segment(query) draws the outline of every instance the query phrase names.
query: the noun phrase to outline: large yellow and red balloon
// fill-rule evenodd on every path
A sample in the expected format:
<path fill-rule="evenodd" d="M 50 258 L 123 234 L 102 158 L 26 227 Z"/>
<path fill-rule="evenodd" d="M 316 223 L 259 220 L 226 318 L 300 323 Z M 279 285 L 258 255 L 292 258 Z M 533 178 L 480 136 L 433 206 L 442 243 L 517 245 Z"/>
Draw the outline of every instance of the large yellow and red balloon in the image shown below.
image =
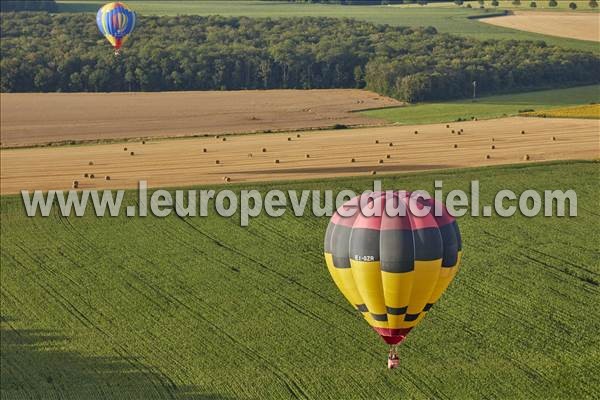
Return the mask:
<path fill-rule="evenodd" d="M 376 192 L 369 197 L 368 201 L 360 201 L 365 195 L 354 198 L 343 205 L 332 217 L 327 229 L 324 246 L 327 267 L 336 285 L 353 307 L 361 313 L 371 327 L 390 345 L 399 344 L 406 336 L 424 317 L 441 296 L 455 276 L 459 267 L 462 251 L 461 237 L 456 220 L 450 215 L 443 205 L 437 204 L 442 213 L 435 217 L 435 201 L 414 197 L 416 212 L 411 212 L 409 192 Z M 385 204 L 390 202 L 401 203 L 406 207 L 406 216 L 387 216 Z M 375 205 L 382 206 L 380 216 L 370 216 Z M 431 207 L 431 212 L 423 216 L 418 216 L 426 205 Z M 352 209 L 356 211 L 351 217 L 346 211 Z"/>
<path fill-rule="evenodd" d="M 123 44 L 134 29 L 136 21 L 136 14 L 128 6 L 121 2 L 113 2 L 105 5 L 98 11 L 96 19 L 97 24 L 100 31 L 112 45 L 117 54 Z"/>

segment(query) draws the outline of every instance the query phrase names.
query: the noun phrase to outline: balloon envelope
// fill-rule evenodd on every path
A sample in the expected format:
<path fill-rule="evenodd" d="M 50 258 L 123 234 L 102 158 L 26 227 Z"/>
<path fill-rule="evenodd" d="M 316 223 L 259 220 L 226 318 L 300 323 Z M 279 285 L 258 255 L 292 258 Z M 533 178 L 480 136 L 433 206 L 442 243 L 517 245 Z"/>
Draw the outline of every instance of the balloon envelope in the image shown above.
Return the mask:
<path fill-rule="evenodd" d="M 112 2 L 114 3 L 109 3 L 100 8 L 97 14 L 96 20 L 99 30 L 107 39 L 116 50 L 119 50 L 128 37 L 135 27 L 136 17 L 135 13 L 127 6 L 123 3 L 119 2 Z"/>
<path fill-rule="evenodd" d="M 324 246 L 327 267 L 336 285 L 346 298 L 363 316 L 369 324 L 388 344 L 399 344 L 412 328 L 416 326 L 439 299 L 457 273 L 462 253 L 461 237 L 456 220 L 450 215 L 443 205 L 432 200 L 418 199 L 411 213 L 409 192 L 376 192 L 369 196 L 363 195 L 350 200 L 337 210 L 332 217 L 327 229 Z M 386 206 L 405 207 L 405 215 L 388 216 Z M 424 205 L 432 209 L 428 214 L 421 216 Z M 380 207 L 381 213 L 373 216 L 374 207 Z M 441 213 L 438 217 L 434 213 L 436 204 Z M 350 216 L 346 212 L 353 209 L 355 213 Z"/>

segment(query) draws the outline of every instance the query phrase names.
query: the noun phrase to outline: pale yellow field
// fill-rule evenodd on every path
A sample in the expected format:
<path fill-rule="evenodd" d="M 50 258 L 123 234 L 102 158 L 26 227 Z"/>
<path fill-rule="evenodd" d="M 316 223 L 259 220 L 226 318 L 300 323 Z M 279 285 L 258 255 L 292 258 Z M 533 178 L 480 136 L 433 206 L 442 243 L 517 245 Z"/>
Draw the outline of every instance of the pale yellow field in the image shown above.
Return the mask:
<path fill-rule="evenodd" d="M 589 105 L 577 106 L 560 108 L 540 111 L 525 113 L 521 115 L 528 116 L 537 117 L 560 118 L 577 118 L 600 119 L 600 104 L 591 104 Z"/>
<path fill-rule="evenodd" d="M 591 41 L 600 41 L 600 14 L 596 13 L 543 12 L 535 12 L 529 11 L 523 12 L 515 11 L 513 15 L 490 18 L 484 18 L 479 21 L 498 26 L 526 31 L 555 36 Z"/>
<path fill-rule="evenodd" d="M 226 142 L 216 138 L 191 138 L 140 143 L 90 145 L 1 150 L 0 190 L 2 194 L 17 193 L 22 189 L 70 189 L 73 180 L 79 180 L 81 189 L 98 188 L 135 188 L 141 179 L 148 180 L 149 187 L 170 187 L 200 184 L 222 184 L 225 176 L 230 177 L 232 182 L 267 181 L 360 175 L 375 171 L 379 173 L 400 173 L 408 171 L 518 163 L 528 154 L 531 161 L 575 159 L 595 159 L 599 157 L 599 143 L 600 121 L 580 119 L 547 119 L 517 117 L 505 119 L 452 123 L 448 129 L 445 124 L 413 126 L 396 126 L 310 132 L 301 133 L 299 139 L 296 133 L 228 136 Z M 95 173 L 96 179 L 83 178 L 83 173 Z M 450 133 L 461 129 L 465 132 L 460 135 Z M 110 175 L 111 181 L 104 181 L 104 175 Z"/>

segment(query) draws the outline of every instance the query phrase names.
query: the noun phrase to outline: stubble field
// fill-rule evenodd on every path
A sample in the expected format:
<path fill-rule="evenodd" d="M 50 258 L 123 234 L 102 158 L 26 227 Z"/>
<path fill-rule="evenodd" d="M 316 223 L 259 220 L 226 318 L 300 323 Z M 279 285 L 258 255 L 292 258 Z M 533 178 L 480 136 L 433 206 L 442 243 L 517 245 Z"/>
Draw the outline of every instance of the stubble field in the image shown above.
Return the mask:
<path fill-rule="evenodd" d="M 182 136 L 275 130 L 287 130 L 330 127 L 337 124 L 348 125 L 376 124 L 380 121 L 350 111 L 400 105 L 398 101 L 364 90 L 333 89 L 329 90 L 267 90 L 140 93 L 79 93 L 75 94 L 47 93 L 1 93 L 1 147 L 13 147 L 75 142 L 94 142 L 126 138 Z"/>
<path fill-rule="evenodd" d="M 588 41 L 600 42 L 600 14 L 596 13 L 579 13 L 557 12 L 520 12 L 516 11 L 512 15 L 490 18 L 485 18 L 480 21 L 497 26 L 548 35 Z"/>
<path fill-rule="evenodd" d="M 17 193 L 23 189 L 69 189 L 75 179 L 79 182 L 79 189 L 110 188 L 134 188 L 142 178 L 152 187 L 170 187 L 222 183 L 226 176 L 233 182 L 268 181 L 361 175 L 376 173 L 397 173 L 409 171 L 570 159 L 597 159 L 600 153 L 598 138 L 599 120 L 551 119 L 516 117 L 503 119 L 431 125 L 377 127 L 311 132 L 245 135 L 140 142 L 99 145 L 50 147 L 2 150 L 0 181 L 2 194 Z M 94 179 L 84 177 L 85 173 L 94 174 Z"/>

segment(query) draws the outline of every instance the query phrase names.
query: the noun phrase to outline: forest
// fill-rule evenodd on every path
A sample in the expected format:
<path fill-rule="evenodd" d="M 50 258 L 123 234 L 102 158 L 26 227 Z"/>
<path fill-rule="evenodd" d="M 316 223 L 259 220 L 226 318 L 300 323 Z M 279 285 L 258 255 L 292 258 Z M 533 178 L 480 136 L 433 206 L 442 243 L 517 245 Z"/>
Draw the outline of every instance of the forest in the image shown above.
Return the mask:
<path fill-rule="evenodd" d="M 472 93 L 472 81 L 477 81 L 480 94 L 596 83 L 600 82 L 600 57 L 594 54 L 548 46 L 543 42 L 501 41 L 492 40 L 482 41 L 438 33 L 433 27 L 421 28 L 395 27 L 348 19 L 306 17 L 285 19 L 208 16 L 143 17 L 119 57 L 114 55 L 108 43 L 99 33 L 92 14 L 51 14 L 39 12 L 0 13 L 2 40 L 0 46 L 0 91 L 5 92 L 80 92 L 262 89 L 285 88 L 366 88 L 410 102 L 467 97 Z"/>

